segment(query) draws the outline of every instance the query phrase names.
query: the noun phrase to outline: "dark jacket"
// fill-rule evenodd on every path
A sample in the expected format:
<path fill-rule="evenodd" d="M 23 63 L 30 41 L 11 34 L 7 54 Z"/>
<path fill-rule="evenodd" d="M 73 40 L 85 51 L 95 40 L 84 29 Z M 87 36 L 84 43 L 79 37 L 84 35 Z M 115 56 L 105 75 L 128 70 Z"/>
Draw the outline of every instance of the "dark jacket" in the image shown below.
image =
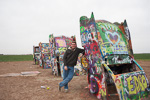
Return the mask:
<path fill-rule="evenodd" d="M 68 48 L 65 53 L 63 58 L 64 66 L 75 66 L 77 63 L 77 61 L 79 53 L 83 53 L 84 55 L 84 49 L 76 48 L 74 51 L 70 48 Z"/>

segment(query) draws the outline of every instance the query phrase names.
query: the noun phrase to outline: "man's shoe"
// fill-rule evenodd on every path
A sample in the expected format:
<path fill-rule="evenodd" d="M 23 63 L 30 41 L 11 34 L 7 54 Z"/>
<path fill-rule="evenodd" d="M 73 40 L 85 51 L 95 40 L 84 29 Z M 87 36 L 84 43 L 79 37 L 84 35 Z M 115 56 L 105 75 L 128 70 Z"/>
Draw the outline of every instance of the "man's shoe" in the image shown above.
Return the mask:
<path fill-rule="evenodd" d="M 69 92 L 68 91 L 68 89 L 65 89 L 65 93 Z"/>
<path fill-rule="evenodd" d="M 59 85 L 59 91 L 61 91 L 61 87 Z"/>

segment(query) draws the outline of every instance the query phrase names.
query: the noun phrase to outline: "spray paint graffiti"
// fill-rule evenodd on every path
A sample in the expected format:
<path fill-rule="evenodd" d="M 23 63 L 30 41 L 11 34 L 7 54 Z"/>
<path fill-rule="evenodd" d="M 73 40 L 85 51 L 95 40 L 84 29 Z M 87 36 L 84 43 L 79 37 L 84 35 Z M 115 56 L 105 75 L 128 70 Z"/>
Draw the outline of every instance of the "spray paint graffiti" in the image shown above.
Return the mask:
<path fill-rule="evenodd" d="M 77 59 L 77 63 L 76 66 L 73 67 L 75 68 L 74 73 L 75 76 L 83 75 L 86 74 L 86 70 L 85 67 L 82 66 L 82 62 L 81 61 L 83 57 L 82 54 L 79 54 L 78 59 Z M 85 62 L 85 61 L 84 61 Z M 85 63 L 84 64 L 85 64 Z"/>
<path fill-rule="evenodd" d="M 133 53 L 130 34 L 128 26 L 126 21 L 120 24 L 118 23 L 114 23 L 114 24 L 104 20 L 95 20 L 93 13 L 92 13 L 90 19 L 85 16 L 80 17 L 80 27 L 81 43 L 85 50 L 85 54 L 86 62 L 87 63 L 86 68 L 88 72 L 88 77 L 89 89 L 91 93 L 97 96 L 97 98 L 106 100 L 111 95 L 115 95 L 113 94 L 108 94 L 108 92 L 107 85 L 112 84 L 115 86 L 120 100 L 133 100 L 148 96 L 149 92 L 148 91 L 149 84 L 145 74 L 143 70 L 141 71 L 136 71 L 137 62 L 136 64 L 134 61 Z"/>
<path fill-rule="evenodd" d="M 35 64 L 39 64 L 40 54 L 39 50 L 39 46 L 33 46 L 33 59 L 35 63 Z"/>
<path fill-rule="evenodd" d="M 102 22 L 98 22 L 96 23 L 98 30 L 98 32 L 100 35 L 98 39 L 99 39 L 100 45 L 102 52 L 103 56 L 105 56 L 109 54 L 128 54 L 128 48 L 127 50 L 128 43 L 124 37 L 124 35 L 120 28 L 119 27 L 111 23 L 105 22 L 107 23 Z"/>
<path fill-rule="evenodd" d="M 126 74 L 118 75 L 113 76 L 113 79 L 116 85 L 118 93 L 120 94 L 120 99 L 123 100 L 135 100 L 139 99 L 143 97 L 148 97 L 149 91 L 148 93 L 148 89 L 147 91 L 149 85 L 148 82 L 148 81 L 144 72 L 142 71 L 138 72 L 135 72 Z"/>
<path fill-rule="evenodd" d="M 55 54 L 57 58 L 58 63 L 57 64 L 58 70 L 60 70 L 61 75 L 63 78 L 63 66 L 64 68 L 63 60 L 63 56 L 67 48 L 65 39 L 67 39 L 63 36 L 61 37 L 56 37 L 54 38 L 55 42 L 54 40 L 56 49 L 55 52 Z"/>
<path fill-rule="evenodd" d="M 45 68 L 51 68 L 50 65 L 50 56 L 49 58 L 50 54 L 49 49 L 50 51 L 49 47 L 49 43 L 41 43 L 40 41 L 39 45 L 40 55 L 40 60 L 39 61 L 40 67 Z"/>
<path fill-rule="evenodd" d="M 57 37 L 53 37 L 53 34 L 50 34 L 49 36 L 49 40 L 50 44 L 49 42 L 50 48 L 50 59 L 51 63 L 50 61 L 50 66 L 52 66 L 52 72 L 53 74 L 59 76 L 57 75 L 61 75 L 63 78 L 63 66 L 64 68 L 63 58 L 64 54 L 67 49 L 67 48 L 71 46 L 72 41 L 73 41 L 77 40 L 75 38 L 75 36 L 70 37 L 72 38 L 63 36 Z M 82 71 L 81 64 L 80 60 L 78 59 L 77 65 L 75 67 L 75 71 L 74 69 L 75 75 L 79 76 L 77 75 L 82 75 Z"/>
<path fill-rule="evenodd" d="M 107 62 L 109 65 L 114 64 L 119 64 L 132 63 L 132 58 L 130 56 L 126 55 L 112 55 L 107 57 Z"/>

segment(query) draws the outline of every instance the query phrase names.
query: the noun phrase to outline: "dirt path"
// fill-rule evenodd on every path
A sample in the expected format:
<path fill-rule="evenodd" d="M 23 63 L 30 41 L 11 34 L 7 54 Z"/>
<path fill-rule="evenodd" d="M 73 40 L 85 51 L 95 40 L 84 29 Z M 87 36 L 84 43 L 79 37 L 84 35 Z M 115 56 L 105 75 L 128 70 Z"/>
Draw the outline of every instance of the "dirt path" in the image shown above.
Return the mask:
<path fill-rule="evenodd" d="M 17 73 L 29 71 L 37 71 L 42 72 L 36 76 L 22 76 L 4 77 L 0 77 L 0 100 L 61 100 L 96 100 L 97 98 L 89 93 L 88 88 L 84 88 L 88 86 L 87 79 L 87 78 L 85 75 L 81 76 L 75 76 L 71 82 L 70 81 L 69 86 L 70 90 L 69 93 L 64 93 L 62 88 L 62 92 L 59 92 L 58 89 L 58 83 L 63 80 L 62 79 L 61 77 L 57 77 L 52 75 L 51 73 L 51 69 L 43 69 L 41 68 L 37 65 L 33 65 L 33 62 L 31 61 L 22 61 L 18 62 L 0 62 L 0 75 L 8 73 Z M 150 62 L 148 61 L 138 61 L 138 63 L 142 66 L 146 73 L 148 79 L 150 82 Z M 45 89 L 42 89 L 41 86 L 47 86 L 51 88 L 49 90 Z M 144 100 L 150 100 L 148 99 L 141 99 Z"/>

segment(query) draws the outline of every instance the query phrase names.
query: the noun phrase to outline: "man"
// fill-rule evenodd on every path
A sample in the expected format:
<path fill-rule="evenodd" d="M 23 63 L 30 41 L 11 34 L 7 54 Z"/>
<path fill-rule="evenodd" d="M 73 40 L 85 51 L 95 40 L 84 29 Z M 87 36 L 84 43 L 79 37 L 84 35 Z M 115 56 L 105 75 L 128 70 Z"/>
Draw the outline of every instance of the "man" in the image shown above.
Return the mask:
<path fill-rule="evenodd" d="M 64 85 L 65 92 L 68 92 L 68 83 L 72 80 L 74 73 L 74 66 L 76 65 L 79 53 L 85 54 L 84 53 L 84 49 L 81 49 L 77 48 L 76 42 L 74 40 L 71 45 L 72 46 L 68 48 L 65 53 L 63 59 L 64 64 L 63 73 L 63 81 L 59 83 L 59 92 Z"/>

